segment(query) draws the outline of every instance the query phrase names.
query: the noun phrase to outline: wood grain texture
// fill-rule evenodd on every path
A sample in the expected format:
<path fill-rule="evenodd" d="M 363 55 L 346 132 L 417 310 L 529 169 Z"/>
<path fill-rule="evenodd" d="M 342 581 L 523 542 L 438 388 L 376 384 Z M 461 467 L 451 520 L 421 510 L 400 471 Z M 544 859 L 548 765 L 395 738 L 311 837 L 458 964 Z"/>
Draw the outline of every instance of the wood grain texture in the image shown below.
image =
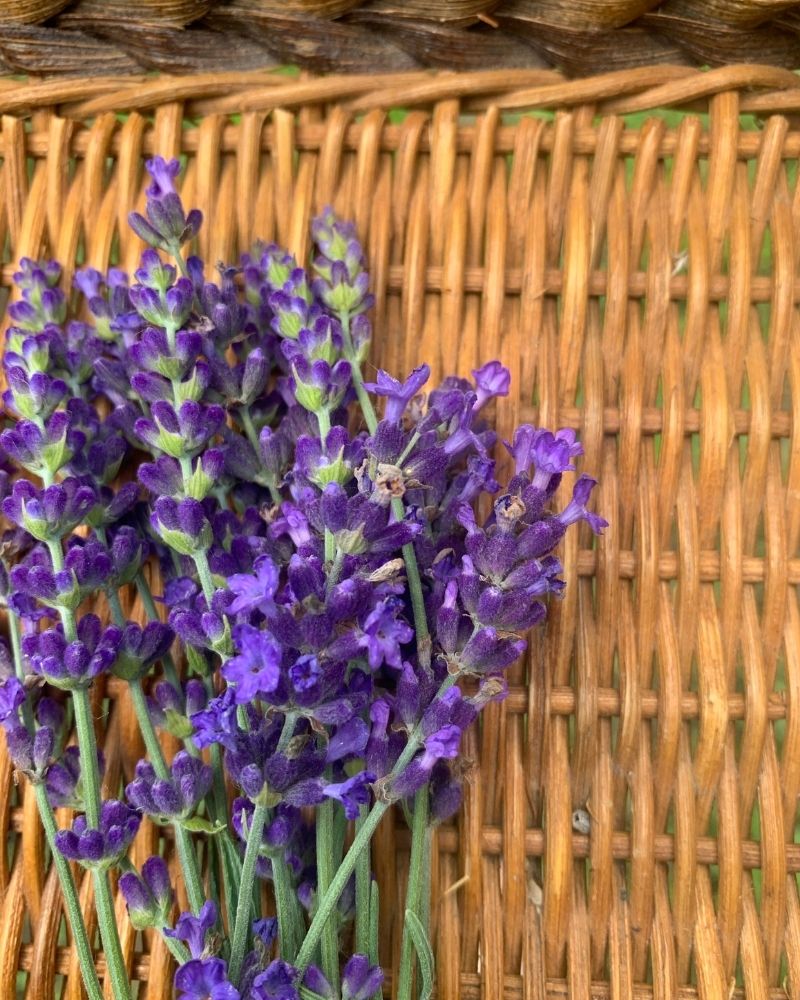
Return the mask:
<path fill-rule="evenodd" d="M 800 2 L 794 0 L 478 0 L 151 0 L 6 0 L 0 7 L 0 62 L 8 71 L 65 76 L 139 73 L 144 70 L 185 73 L 228 69 L 233 51 L 240 69 L 290 63 L 317 72 L 381 72 L 425 67 L 469 71 L 487 68 L 553 66 L 573 76 L 591 75 L 598 69 L 628 69 L 665 62 L 714 66 L 754 60 L 792 68 L 800 66 Z"/>
<path fill-rule="evenodd" d="M 127 209 L 143 201 L 145 158 L 155 153 L 186 155 L 185 194 L 206 213 L 200 248 L 212 262 L 245 249 L 256 235 L 307 251 L 309 218 L 327 202 L 358 223 L 374 279 L 376 340 L 370 365 L 406 369 L 425 358 L 439 374 L 499 357 L 515 372 L 512 396 L 497 403 L 496 418 L 505 437 L 518 419 L 576 428 L 586 448 L 580 467 L 600 478 L 597 504 L 611 524 L 601 540 L 576 532 L 563 550 L 568 593 L 513 673 L 508 700 L 491 710 L 467 743 L 474 762 L 461 815 L 437 832 L 432 901 L 441 998 L 766 997 L 800 996 L 800 845 L 795 844 L 800 783 L 800 183 L 800 80 L 775 66 L 728 67 L 703 73 L 676 65 L 647 67 L 572 82 L 542 68 L 440 76 L 419 72 L 291 80 L 260 71 L 199 76 L 0 81 L 0 286 L 5 294 L 19 255 L 55 254 L 73 271 L 78 257 L 105 268 L 113 251 L 130 268 L 141 248 L 124 223 Z M 16 786 L 5 756 L 0 759 L 0 834 L 12 848 L 0 857 L 0 994 L 7 997 L 22 970 L 29 998 L 49 998 L 57 976 L 66 976 L 66 997 L 81 996 L 74 951 L 59 938 L 58 896 L 28 790 Z M 400 949 L 394 885 L 407 869 L 408 832 L 394 815 L 376 837 L 374 865 L 382 880 L 383 958 L 389 967 Z M 138 941 L 119 908 L 127 959 L 150 1000 L 171 997 L 169 955 L 149 934 Z M 137 755 L 131 705 L 113 679 L 103 692 L 109 697 L 108 781 L 129 775 Z M 732 30 L 751 31 L 792 4 L 730 4 Z M 632 129 L 621 115 L 657 107 L 695 111 L 673 128 L 656 114 Z M 171 0 L 173 20 L 209 17 L 215 4 Z M 363 15 L 364 5 L 318 2 L 319 17 Z M 698 18 L 705 5 L 675 0 L 655 12 Z M 649 18 L 657 4 L 606 5 L 623 25 L 630 10 Z M 153 829 L 144 823 L 136 858 L 152 848 Z M 742 129 L 744 112 L 760 115 L 761 131 Z M 91 913 L 91 885 L 82 879 L 81 904 Z M 373 16 L 395 16 L 395 6 L 375 3 Z M 484 6 L 458 4 L 464 22 Z"/>

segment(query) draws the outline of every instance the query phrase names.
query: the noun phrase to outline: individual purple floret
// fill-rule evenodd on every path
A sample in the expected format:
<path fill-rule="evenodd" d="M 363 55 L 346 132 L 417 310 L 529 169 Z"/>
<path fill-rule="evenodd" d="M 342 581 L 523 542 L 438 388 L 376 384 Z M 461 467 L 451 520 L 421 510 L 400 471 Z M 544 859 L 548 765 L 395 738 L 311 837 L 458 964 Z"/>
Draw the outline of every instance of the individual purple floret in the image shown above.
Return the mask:
<path fill-rule="evenodd" d="M 177 969 L 174 979 L 174 985 L 177 992 L 178 1000 L 240 1000 L 240 993 L 230 982 L 227 976 L 227 963 L 219 958 L 212 957 L 203 959 L 194 958 Z"/>
<path fill-rule="evenodd" d="M 368 957 L 362 954 L 356 954 L 350 958 L 343 969 L 342 978 L 342 1000 L 370 1000 L 381 988 L 384 978 L 384 974 L 380 967 L 371 964 Z"/>
<path fill-rule="evenodd" d="M 166 863 L 160 856 L 152 856 L 143 864 L 140 875 L 131 871 L 123 873 L 119 880 L 119 887 L 125 899 L 130 920 L 134 928 L 141 930 L 151 927 L 162 928 L 167 922 L 175 899 Z"/>
<path fill-rule="evenodd" d="M 91 869 L 106 870 L 120 861 L 125 855 L 141 823 L 140 815 L 122 802 L 115 800 L 107 800 L 102 803 L 99 828 L 90 827 L 85 816 L 78 816 L 70 829 L 58 831 L 56 835 L 56 847 L 65 857 Z"/>
<path fill-rule="evenodd" d="M 206 935 L 217 923 L 218 910 L 215 903 L 211 900 L 207 900 L 197 915 L 187 912 L 181 913 L 174 928 L 164 930 L 165 935 L 185 943 L 193 959 L 201 958 L 205 950 Z"/>
<path fill-rule="evenodd" d="M 126 797 L 136 809 L 160 822 L 185 821 L 195 813 L 198 805 L 210 789 L 212 781 L 212 768 L 185 751 L 179 751 L 171 763 L 169 779 L 157 777 L 154 767 L 149 761 L 141 760 L 136 765 L 134 780 L 126 786 Z"/>

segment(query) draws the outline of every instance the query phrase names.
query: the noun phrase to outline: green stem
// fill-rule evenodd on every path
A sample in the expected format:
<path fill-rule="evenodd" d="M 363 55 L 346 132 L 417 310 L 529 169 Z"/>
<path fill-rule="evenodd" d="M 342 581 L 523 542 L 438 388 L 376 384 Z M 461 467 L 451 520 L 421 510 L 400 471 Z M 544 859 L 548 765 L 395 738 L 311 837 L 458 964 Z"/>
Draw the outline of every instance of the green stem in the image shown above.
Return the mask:
<path fill-rule="evenodd" d="M 370 434 L 374 434 L 378 424 L 377 416 L 371 399 L 364 385 L 359 359 L 355 355 L 350 334 L 350 317 L 348 312 L 341 312 L 339 316 L 345 347 L 345 355 L 351 366 L 352 379 L 356 394 Z"/>
<path fill-rule="evenodd" d="M 43 827 L 61 887 L 68 919 L 79 961 L 82 976 L 89 1000 L 102 1000 L 102 992 L 97 975 L 92 950 L 79 900 L 77 889 L 69 863 L 55 845 L 57 826 L 54 813 L 44 783 L 31 783 Z M 18 621 L 16 615 L 9 608 L 8 613 L 9 634 L 15 672 L 19 681 L 24 681 Z M 22 705 L 23 721 L 29 734 L 34 735 L 35 726 L 31 704 L 27 699 Z"/>
<path fill-rule="evenodd" d="M 57 827 L 54 814 L 48 798 L 45 786 L 41 783 L 34 786 L 35 796 L 41 819 L 55 868 L 59 878 L 73 940 L 78 955 L 83 981 L 90 1000 L 102 1000 L 102 992 L 97 975 L 92 951 L 82 912 L 76 887 L 69 864 L 55 845 Z"/>
<path fill-rule="evenodd" d="M 373 916 L 371 910 L 371 893 L 372 889 L 371 864 L 371 850 L 369 842 L 357 859 L 355 875 L 355 953 L 369 954 L 371 928 Z M 355 828 L 357 835 L 363 825 L 367 814 L 367 808 L 362 806 Z"/>
<path fill-rule="evenodd" d="M 430 835 L 428 827 L 429 807 L 429 794 L 427 784 L 415 794 L 412 829 L 412 842 L 409 873 L 405 905 L 405 910 L 410 911 L 418 917 L 427 931 L 426 910 L 424 895 L 426 880 L 425 866 L 426 842 Z M 403 932 L 397 993 L 397 1000 L 411 1000 L 414 971 L 416 962 L 413 942 L 406 923 Z"/>
<path fill-rule="evenodd" d="M 193 554 L 193 559 L 204 595 L 210 607 L 211 601 L 216 589 L 214 585 L 206 551 L 198 551 Z"/>
<path fill-rule="evenodd" d="M 288 866 L 283 858 L 272 857 L 273 886 L 279 930 L 279 953 L 287 961 L 292 962 L 301 944 L 303 927 L 297 898 L 292 885 Z"/>
<path fill-rule="evenodd" d="M 236 412 L 239 417 L 248 440 L 255 452 L 257 457 L 260 453 L 260 444 L 259 437 L 252 419 L 248 406 L 241 406 Z"/>
<path fill-rule="evenodd" d="M 317 893 L 319 898 L 324 898 L 333 880 L 334 852 L 334 800 L 326 799 L 318 808 L 316 818 Z M 322 970 L 333 990 L 334 996 L 339 994 L 339 971 L 338 922 L 333 912 L 331 918 L 327 920 L 322 932 L 321 943 Z"/>
<path fill-rule="evenodd" d="M 76 728 L 80 753 L 86 817 L 88 827 L 100 829 L 100 784 L 97 760 L 97 748 L 88 690 L 77 689 L 72 691 Z M 107 873 L 97 870 L 92 873 L 95 892 L 95 902 L 99 926 L 109 974 L 115 996 L 124 1000 L 130 1000 L 131 992 L 117 928 L 116 919 Z M 71 615 L 62 612 L 64 619 L 70 619 L 74 631 L 74 622 Z M 68 621 L 64 620 L 65 634 Z"/>
<path fill-rule="evenodd" d="M 393 803 L 385 801 L 379 801 L 374 804 L 364 820 L 330 884 L 328 890 L 320 901 L 295 963 L 301 973 L 308 967 L 322 934 L 323 929 L 331 915 L 350 877 L 354 871 L 360 854 L 369 842 L 382 817 Z M 409 736 L 407 744 L 387 778 L 387 784 L 391 784 L 391 780 L 402 772 L 420 747 L 423 738 L 421 725 L 417 724 Z M 434 697 L 438 699 L 457 682 L 456 675 L 447 674 Z"/>
<path fill-rule="evenodd" d="M 148 710 L 141 679 L 136 677 L 128 683 L 136 715 L 148 755 L 158 778 L 165 780 L 170 780 L 170 771 L 166 761 Z M 179 859 L 191 908 L 197 914 L 206 900 L 196 854 L 189 832 L 178 823 L 174 822 L 173 826 Z"/>
<path fill-rule="evenodd" d="M 260 850 L 263 831 L 269 809 L 265 805 L 256 804 L 248 834 L 242 873 L 242 877 L 234 927 L 229 968 L 229 977 L 234 986 L 238 985 L 239 978 L 244 957 L 250 921 L 252 902 L 252 890 L 256 873 L 256 865 Z"/>
<path fill-rule="evenodd" d="M 320 899 L 318 907 L 297 957 L 295 964 L 301 974 L 306 970 L 312 959 L 323 932 L 353 871 L 359 855 L 369 842 L 385 812 L 390 808 L 391 802 L 376 802 L 366 816 L 347 853 L 332 880 L 325 895 Z"/>

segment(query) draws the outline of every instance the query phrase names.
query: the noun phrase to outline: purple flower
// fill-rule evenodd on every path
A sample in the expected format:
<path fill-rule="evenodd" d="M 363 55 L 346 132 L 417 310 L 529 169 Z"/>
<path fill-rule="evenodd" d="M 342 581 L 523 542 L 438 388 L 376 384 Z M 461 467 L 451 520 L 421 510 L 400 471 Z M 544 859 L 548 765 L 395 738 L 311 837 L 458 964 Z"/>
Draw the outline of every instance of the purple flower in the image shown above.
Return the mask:
<path fill-rule="evenodd" d="M 360 772 L 360 773 L 340 783 L 330 783 L 325 786 L 323 792 L 326 798 L 331 798 L 340 802 L 343 807 L 348 820 L 355 820 L 358 816 L 361 806 L 370 804 L 370 785 L 376 780 L 376 775 L 370 772 Z"/>
<path fill-rule="evenodd" d="M 135 779 L 126 786 L 126 795 L 131 804 L 140 811 L 159 820 L 184 821 L 191 817 L 211 787 L 213 771 L 200 759 L 182 750 L 177 753 L 171 765 L 169 778 L 158 778 L 151 762 L 142 759 L 136 764 Z"/>
<path fill-rule="evenodd" d="M 65 806 L 83 811 L 84 805 L 80 750 L 77 745 L 71 745 L 64 749 L 59 759 L 50 765 L 46 772 L 45 784 L 49 800 L 54 807 Z M 98 770 L 101 778 L 105 771 L 105 758 L 99 749 L 97 754 Z"/>
<path fill-rule="evenodd" d="M 480 368 L 471 372 L 475 379 L 477 394 L 473 407 L 476 412 L 481 409 L 493 398 L 499 396 L 508 396 L 511 378 L 509 370 L 498 361 L 494 360 L 487 363 Z"/>
<path fill-rule="evenodd" d="M 117 658 L 113 668 L 113 674 L 127 679 L 131 679 L 143 676 L 158 661 L 166 655 L 174 638 L 174 631 L 168 626 L 156 621 L 150 621 L 142 628 L 137 624 L 130 622 L 124 628 Z"/>
<path fill-rule="evenodd" d="M 235 600 L 228 606 L 228 613 L 232 615 L 257 610 L 267 613 L 274 607 L 274 596 L 279 582 L 277 566 L 269 556 L 261 556 L 255 561 L 252 574 L 235 574 L 228 579 L 228 587 L 235 596 Z"/>
<path fill-rule="evenodd" d="M 142 866 L 141 875 L 134 872 L 125 872 L 120 876 L 119 887 L 125 899 L 132 925 L 139 931 L 153 926 L 161 928 L 166 924 L 174 900 L 174 896 L 166 863 L 160 856 L 152 856 Z"/>
<path fill-rule="evenodd" d="M 216 743 L 222 744 L 230 749 L 234 749 L 237 730 L 237 710 L 234 688 L 227 688 L 223 693 L 210 701 L 205 709 L 191 715 L 190 720 L 194 728 L 194 743 L 201 749 Z"/>
<path fill-rule="evenodd" d="M 18 717 L 18 710 L 26 699 L 25 690 L 21 682 L 13 675 L 0 680 L 0 724 L 5 725 L 10 720 L 16 721 Z"/>
<path fill-rule="evenodd" d="M 279 671 L 281 659 L 281 648 L 272 635 L 268 632 L 243 624 L 235 627 L 233 631 L 234 646 L 238 652 L 223 665 L 222 672 L 227 682 L 234 686 L 235 698 L 238 704 L 246 704 L 261 695 L 267 695 L 276 689 L 279 679 Z"/>
<path fill-rule="evenodd" d="M 113 866 L 125 855 L 140 825 L 140 815 L 118 800 L 107 800 L 102 803 L 99 829 L 89 827 L 85 816 L 78 816 L 74 821 L 71 829 L 58 831 L 56 835 L 56 847 L 67 859 L 75 861 L 88 868 L 104 870 Z"/>
<path fill-rule="evenodd" d="M 409 642 L 413 637 L 413 629 L 399 615 L 402 610 L 401 602 L 393 598 L 388 598 L 377 605 L 369 614 L 364 622 L 359 645 L 367 651 L 368 661 L 371 669 L 376 670 L 384 662 L 388 665 L 399 669 L 402 663 L 400 648 L 401 644 Z"/>
<path fill-rule="evenodd" d="M 157 499 L 150 517 L 152 528 L 166 544 L 180 554 L 189 555 L 208 548 L 212 540 L 211 526 L 206 518 L 204 508 L 200 502 L 192 498 L 177 501 L 170 497 L 161 496 Z"/>
<path fill-rule="evenodd" d="M 566 508 L 555 519 L 565 526 L 572 524 L 580 520 L 585 520 L 595 534 L 599 534 L 608 525 L 607 521 L 598 515 L 588 511 L 586 507 L 592 491 L 597 481 L 586 475 L 581 475 L 574 485 L 572 499 Z"/>
<path fill-rule="evenodd" d="M 11 495 L 2 501 L 2 509 L 7 518 L 27 531 L 40 541 L 58 540 L 69 534 L 85 517 L 94 505 L 96 498 L 95 488 L 81 483 L 76 478 L 67 478 L 60 483 L 52 485 L 43 490 L 38 490 L 27 480 L 17 480 L 14 484 Z"/>
<path fill-rule="evenodd" d="M 206 900 L 197 916 L 189 912 L 181 912 L 174 929 L 164 929 L 164 935 L 182 941 L 188 946 L 192 958 L 198 959 L 204 954 L 206 934 L 213 928 L 217 921 L 217 908 L 213 900 Z"/>
<path fill-rule="evenodd" d="M 251 991 L 251 1000 L 299 1000 L 300 994 L 296 984 L 299 977 L 297 970 L 283 960 L 277 959 L 270 963 L 266 970 L 261 973 L 254 979 Z"/>
<path fill-rule="evenodd" d="M 112 625 L 103 629 L 96 615 L 86 614 L 80 620 L 77 627 L 77 639 L 70 642 L 65 641 L 62 625 L 37 633 L 26 635 L 23 639 L 23 652 L 28 656 L 33 672 L 42 676 L 52 685 L 65 689 L 88 687 L 94 678 L 111 667 L 115 661 L 122 638 L 122 630 Z"/>
<path fill-rule="evenodd" d="M 129 225 L 139 237 L 151 246 L 172 252 L 178 247 L 196 236 L 202 224 L 202 215 L 197 208 L 186 214 L 173 183 L 180 171 L 180 162 L 174 159 L 166 161 L 161 157 L 156 157 L 146 162 L 146 167 L 153 180 L 147 189 L 146 218 L 135 212 L 131 212 L 128 217 Z"/>
<path fill-rule="evenodd" d="M 379 396 L 385 397 L 387 401 L 383 420 L 390 422 L 400 421 L 409 403 L 420 391 L 430 377 L 430 368 L 426 363 L 413 370 L 405 382 L 401 382 L 394 378 L 382 369 L 378 371 L 376 383 L 365 383 L 365 389 Z"/>
<path fill-rule="evenodd" d="M 342 975 L 342 1000 L 370 1000 L 380 989 L 384 979 L 384 974 L 380 967 L 371 965 L 368 956 L 361 954 L 356 954 L 350 958 L 344 968 Z"/>
<path fill-rule="evenodd" d="M 179 968 L 174 976 L 174 986 L 178 992 L 179 1000 L 240 1000 L 240 993 L 230 982 L 227 977 L 227 966 L 224 960 L 212 957 L 204 959 L 194 958 Z"/>

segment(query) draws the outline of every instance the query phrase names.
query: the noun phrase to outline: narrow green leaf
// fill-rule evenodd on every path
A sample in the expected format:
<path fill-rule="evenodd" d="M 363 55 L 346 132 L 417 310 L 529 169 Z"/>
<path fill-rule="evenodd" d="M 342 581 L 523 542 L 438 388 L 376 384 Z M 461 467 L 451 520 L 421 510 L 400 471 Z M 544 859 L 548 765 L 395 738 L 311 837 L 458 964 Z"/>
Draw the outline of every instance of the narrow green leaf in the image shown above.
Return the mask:
<path fill-rule="evenodd" d="M 432 994 L 434 982 L 434 957 L 431 945 L 424 927 L 418 916 L 410 909 L 405 910 L 405 920 L 416 951 L 420 966 L 422 978 L 422 988 L 420 994 L 420 1000 L 429 1000 Z"/>

